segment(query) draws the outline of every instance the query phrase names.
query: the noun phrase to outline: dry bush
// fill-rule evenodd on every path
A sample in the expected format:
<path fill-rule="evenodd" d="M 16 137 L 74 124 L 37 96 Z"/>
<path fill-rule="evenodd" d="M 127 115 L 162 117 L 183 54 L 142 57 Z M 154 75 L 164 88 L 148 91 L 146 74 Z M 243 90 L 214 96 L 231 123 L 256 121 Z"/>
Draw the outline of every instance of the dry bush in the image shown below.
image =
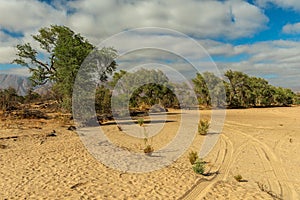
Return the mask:
<path fill-rule="evenodd" d="M 200 157 L 198 157 L 198 153 L 194 151 L 193 151 L 189 152 L 189 153 L 188 157 L 190 162 L 192 165 L 195 164 L 196 160 Z"/>
<path fill-rule="evenodd" d="M 236 175 L 235 174 L 234 179 L 239 182 L 240 182 L 244 179 L 243 178 L 240 174 Z"/>
<path fill-rule="evenodd" d="M 205 135 L 209 132 L 208 131 L 210 124 L 207 120 L 200 120 L 200 123 L 198 125 L 198 133 L 201 135 Z"/>

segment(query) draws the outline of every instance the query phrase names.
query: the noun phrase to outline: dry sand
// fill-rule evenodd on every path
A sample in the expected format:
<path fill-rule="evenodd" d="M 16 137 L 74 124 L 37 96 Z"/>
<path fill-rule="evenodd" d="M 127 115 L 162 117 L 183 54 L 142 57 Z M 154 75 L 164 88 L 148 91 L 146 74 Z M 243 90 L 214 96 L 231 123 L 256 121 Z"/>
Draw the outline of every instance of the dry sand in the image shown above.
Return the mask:
<path fill-rule="evenodd" d="M 68 126 L 54 119 L 50 120 L 20 120 L 14 121 L 3 118 L 0 122 L 0 199 L 139 199 L 272 199 L 277 197 L 284 199 L 300 199 L 300 120 L 299 116 L 300 107 L 291 107 L 287 108 L 271 108 L 232 110 L 227 110 L 224 128 L 215 147 L 205 159 L 208 163 L 205 172 L 212 172 L 210 176 L 196 175 L 192 170 L 188 158 L 188 151 L 171 165 L 153 172 L 139 174 L 122 172 L 107 167 L 96 160 L 86 149 L 76 132 L 66 130 Z M 120 131 L 114 123 L 108 122 L 103 129 L 112 142 L 130 151 L 142 152 L 143 140 L 133 138 Z M 155 149 L 159 149 L 172 140 L 180 123 L 180 115 L 177 110 L 172 110 L 168 116 L 169 122 L 165 124 L 161 132 L 154 137 L 152 142 Z M 205 137 L 197 135 L 189 150 L 197 150 L 202 143 Z M 244 182 L 237 182 L 233 177 L 238 174 L 242 174 Z M 209 119 L 210 111 L 201 111 L 201 117 Z M 57 136 L 46 137 L 52 130 L 56 131 Z M 257 185 L 264 186 L 264 191 Z"/>

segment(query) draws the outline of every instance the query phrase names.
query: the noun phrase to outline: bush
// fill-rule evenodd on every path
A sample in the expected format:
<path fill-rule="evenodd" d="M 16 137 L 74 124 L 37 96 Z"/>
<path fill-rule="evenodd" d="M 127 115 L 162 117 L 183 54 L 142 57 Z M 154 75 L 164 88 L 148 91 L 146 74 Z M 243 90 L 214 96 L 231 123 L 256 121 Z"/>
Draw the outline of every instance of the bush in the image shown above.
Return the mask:
<path fill-rule="evenodd" d="M 198 174 L 202 174 L 202 175 L 204 174 L 205 166 L 205 162 L 202 160 L 198 159 L 193 165 L 192 168 L 194 172 Z"/>
<path fill-rule="evenodd" d="M 149 154 L 151 154 L 154 150 L 154 149 L 149 143 L 144 149 L 144 153 Z"/>
<path fill-rule="evenodd" d="M 208 131 L 210 125 L 208 121 L 206 120 L 200 120 L 200 123 L 198 125 L 198 133 L 201 135 L 205 135 L 209 132 Z"/>
<path fill-rule="evenodd" d="M 189 156 L 189 160 L 192 165 L 195 164 L 195 163 L 198 159 L 198 153 L 194 151 L 192 151 L 190 152 L 188 158 Z"/>
<path fill-rule="evenodd" d="M 143 118 L 139 118 L 138 120 L 138 124 L 141 126 L 143 126 L 144 123 L 144 119 Z"/>
<path fill-rule="evenodd" d="M 242 177 L 239 173 L 238 175 L 235 175 L 234 178 L 236 181 L 241 182 L 243 178 Z"/>

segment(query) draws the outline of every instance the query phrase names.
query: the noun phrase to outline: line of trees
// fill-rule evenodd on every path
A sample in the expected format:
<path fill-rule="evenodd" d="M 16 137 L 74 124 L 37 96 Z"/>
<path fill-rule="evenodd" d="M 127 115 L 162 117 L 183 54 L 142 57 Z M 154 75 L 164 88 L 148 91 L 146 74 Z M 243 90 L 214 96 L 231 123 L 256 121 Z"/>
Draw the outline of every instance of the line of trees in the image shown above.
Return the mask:
<path fill-rule="evenodd" d="M 118 91 L 125 94 L 125 96 L 118 97 L 120 102 L 129 98 L 129 107 L 137 107 L 142 104 L 147 106 L 151 106 L 155 104 L 160 104 L 165 107 L 177 107 L 184 104 L 194 104 L 193 99 L 189 98 L 193 92 L 185 84 L 171 83 L 162 71 L 156 70 L 149 70 L 143 69 L 133 73 L 123 71 L 115 72 L 117 65 L 115 60 L 117 57 L 117 51 L 112 48 L 106 48 L 98 49 L 79 34 L 75 33 L 67 27 L 54 25 L 49 27 L 40 29 L 37 35 L 32 36 L 35 41 L 40 45 L 43 55 L 39 54 L 40 50 L 32 47 L 29 43 L 17 45 L 17 58 L 12 62 L 23 66 L 28 67 L 32 75 L 30 78 L 34 86 L 46 84 L 50 82 L 56 98 L 60 104 L 67 112 L 71 112 L 72 102 L 73 86 L 80 67 L 84 65 L 95 71 L 92 78 L 98 80 L 95 96 L 95 107 L 98 113 L 110 113 L 112 95 L 116 85 L 121 85 L 120 89 L 129 91 Z M 249 76 L 241 72 L 228 70 L 224 75 L 229 81 L 224 81 L 210 72 L 206 72 L 202 74 L 198 73 L 192 81 L 194 85 L 194 90 L 196 94 L 200 105 L 211 106 L 237 108 L 243 108 L 261 106 L 288 106 L 295 103 L 296 95 L 289 89 L 271 86 L 265 79 Z M 6 91 L 1 96 L 2 102 L 7 101 L 15 101 L 13 91 Z M 183 97 L 180 102 L 174 93 L 175 92 Z M 108 75 L 113 75 L 112 80 L 108 81 Z M 140 85 L 145 80 L 147 84 Z M 7 98 L 7 92 L 11 97 Z"/>
<path fill-rule="evenodd" d="M 241 108 L 258 107 L 281 106 L 289 106 L 296 103 L 297 95 L 290 89 L 280 87 L 276 87 L 269 84 L 265 79 L 256 77 L 252 77 L 242 72 L 237 71 L 227 70 L 224 75 L 229 81 L 224 81 L 208 71 L 202 74 L 197 74 L 193 81 L 198 98 L 200 104 L 208 106 L 221 106 L 226 105 L 230 108 Z M 217 97 L 224 97 L 226 93 L 226 102 L 224 98 L 214 98 Z M 209 85 L 211 88 L 207 89 Z"/>

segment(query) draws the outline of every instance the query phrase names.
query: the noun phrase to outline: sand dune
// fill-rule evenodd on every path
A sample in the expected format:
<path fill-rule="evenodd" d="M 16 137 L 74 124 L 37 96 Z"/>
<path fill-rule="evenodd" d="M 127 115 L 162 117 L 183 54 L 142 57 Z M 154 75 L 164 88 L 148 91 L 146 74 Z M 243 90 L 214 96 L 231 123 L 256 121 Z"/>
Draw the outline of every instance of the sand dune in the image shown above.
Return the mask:
<path fill-rule="evenodd" d="M 300 107 L 290 107 L 288 108 L 276 108 L 233 110 L 226 110 L 226 119 L 223 130 L 215 147 L 205 158 L 207 162 L 206 172 L 211 172 L 209 176 L 196 175 L 191 168 L 188 158 L 188 151 L 199 149 L 205 137 L 197 135 L 186 153 L 172 164 L 156 171 L 145 173 L 136 173 L 122 172 L 103 165 L 88 152 L 76 132 L 66 130 L 68 125 L 55 120 L 24 120 L 12 121 L 4 118 L 0 123 L 0 199 L 141 199 L 271 199 L 275 198 L 290 199 L 300 199 L 300 176 L 299 172 L 300 162 L 300 120 L 299 116 Z M 119 130 L 116 124 L 109 122 L 102 128 L 108 138 L 115 144 L 129 151 L 142 153 L 143 139 L 130 136 Z M 161 149 L 172 140 L 181 122 L 181 113 L 175 110 L 171 110 L 163 127 L 159 133 L 154 136 L 152 143 L 156 150 Z M 209 120 L 211 111 L 201 111 L 201 117 Z M 244 181 L 239 183 L 233 179 L 236 174 L 242 174 Z M 48 136 L 54 129 L 57 136 Z M 151 129 L 151 125 L 146 124 L 147 129 Z"/>

